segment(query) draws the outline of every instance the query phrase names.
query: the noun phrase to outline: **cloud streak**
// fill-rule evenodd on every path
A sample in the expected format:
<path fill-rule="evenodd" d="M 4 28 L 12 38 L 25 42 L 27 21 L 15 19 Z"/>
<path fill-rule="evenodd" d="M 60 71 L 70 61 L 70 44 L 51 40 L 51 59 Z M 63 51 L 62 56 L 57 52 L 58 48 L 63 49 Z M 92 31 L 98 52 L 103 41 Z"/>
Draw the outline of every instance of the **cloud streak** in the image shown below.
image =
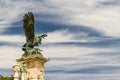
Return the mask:
<path fill-rule="evenodd" d="M 119 17 L 120 19 L 119 12 L 119 5 L 120 5 L 119 1 L 105 0 L 100 0 L 102 1 L 96 0 L 91 0 L 93 1 L 85 0 L 75 0 L 77 1 L 69 0 L 60 0 L 62 1 L 55 0 L 37 1 L 32 1 L 34 0 L 29 1 L 29 2 L 25 0 L 23 1 L 15 1 L 5 0 L 1 0 L 1 8 L 0 6 L 1 11 L 0 15 L 2 15 L 1 18 L 0 24 L 9 24 L 11 25 L 6 27 L 13 27 L 12 26 L 11 24 L 14 22 L 22 20 L 22 16 L 21 18 L 20 16 L 27 11 L 32 11 L 36 14 L 44 14 L 52 16 L 57 16 L 53 18 L 51 17 L 44 17 L 40 19 L 39 20 L 39 16 L 36 20 L 52 22 L 56 22 L 61 24 L 74 25 L 78 25 L 78 26 L 82 25 L 87 26 L 91 28 L 95 29 L 101 32 L 104 36 L 108 36 L 119 37 L 120 33 L 119 32 Z M 2 29 L 5 28 L 5 26 L 0 25 L 1 30 Z M 108 5 L 110 4 L 113 4 L 112 6 Z M 115 2 L 118 4 L 114 4 Z M 14 10 L 11 9 L 14 8 Z M 109 4 L 107 4 L 108 2 Z M 39 5 L 39 9 L 38 7 Z M 11 10 L 13 11 L 10 11 Z"/>

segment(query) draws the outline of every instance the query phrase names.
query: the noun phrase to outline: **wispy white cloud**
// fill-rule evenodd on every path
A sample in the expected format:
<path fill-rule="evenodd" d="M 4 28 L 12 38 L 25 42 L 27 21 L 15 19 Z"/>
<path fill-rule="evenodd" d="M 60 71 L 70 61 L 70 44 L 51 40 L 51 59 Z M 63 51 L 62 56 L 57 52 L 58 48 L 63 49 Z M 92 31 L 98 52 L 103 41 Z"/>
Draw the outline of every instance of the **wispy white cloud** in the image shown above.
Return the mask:
<path fill-rule="evenodd" d="M 107 40 L 120 39 L 118 38 L 103 37 L 99 37 L 89 36 L 89 33 L 85 32 L 70 32 L 70 31 L 66 29 L 61 29 L 63 30 L 58 30 L 51 32 L 47 33 L 48 36 L 43 40 L 43 43 L 53 43 L 68 42 L 74 42 L 87 43 L 98 42 Z"/>
<path fill-rule="evenodd" d="M 111 38 L 104 38 L 94 37 L 90 37 L 89 38 L 88 33 L 80 32 L 75 33 L 77 32 L 70 32 L 70 31 L 66 29 L 61 29 L 63 30 L 57 30 L 52 32 L 48 32 L 47 34 L 48 36 L 42 40 L 43 45 L 44 44 L 51 43 L 55 44 L 53 43 L 59 43 L 74 42 L 72 43 L 76 42 L 85 43 L 89 42 L 89 43 L 93 42 L 97 42 L 105 40 L 109 39 L 107 40 L 113 39 Z M 20 44 L 21 45 L 25 43 L 26 42 L 25 35 L 17 35 L 13 34 L 15 35 L 0 35 L 0 42 L 6 43 L 10 44 L 8 43 L 12 44 L 16 44 L 19 45 Z"/>
<path fill-rule="evenodd" d="M 92 56 L 88 56 L 94 53 L 98 53 L 97 54 L 101 53 L 112 52 L 116 52 L 116 49 L 106 48 L 100 48 L 90 47 L 92 48 L 86 47 L 82 47 L 76 46 L 70 45 L 72 46 L 63 45 L 59 46 L 61 45 L 56 45 L 54 46 L 44 46 L 43 48 L 43 46 L 39 48 L 43 50 L 42 53 L 45 57 L 50 57 L 51 59 L 56 57 L 57 58 L 67 58 L 65 59 L 70 58 L 77 58 L 74 60 L 72 62 L 71 60 L 69 61 L 66 60 L 66 62 L 63 62 L 63 60 L 56 60 L 55 62 L 51 61 L 50 62 L 51 67 L 53 65 L 58 65 L 62 64 L 60 65 L 69 64 L 73 64 L 78 63 L 76 64 L 80 63 L 81 64 L 85 62 L 85 63 L 87 62 L 91 62 L 95 63 L 92 61 L 96 61 L 101 59 L 104 60 L 110 59 L 106 57 Z M 0 66 L 0 68 L 9 68 L 15 63 L 15 59 L 18 58 L 20 58 L 23 53 L 25 53 L 21 50 L 21 46 L 15 47 L 17 46 L 13 46 L 5 45 L 4 46 L 0 46 L 1 51 L 0 52 L 1 53 L 0 60 L 1 58 L 0 62 L 3 64 Z M 74 61 L 77 59 L 81 59 L 81 63 L 76 61 Z M 6 61 L 10 60 L 10 63 Z M 87 67 L 89 66 L 87 65 L 86 65 Z"/>
<path fill-rule="evenodd" d="M 42 41 L 45 43 L 53 43 L 66 42 L 84 42 L 82 43 L 87 42 L 95 42 L 99 40 L 93 38 L 93 39 L 88 38 L 90 39 L 86 39 L 84 38 L 80 39 L 80 37 L 87 37 L 88 35 L 88 33 L 80 32 L 79 32 L 75 33 L 77 32 L 73 33 L 66 29 L 61 29 L 63 30 L 59 30 L 52 32 L 47 33 L 48 37 L 47 36 L 45 40 Z M 76 34 L 77 34 L 77 35 L 76 36 Z"/>
<path fill-rule="evenodd" d="M 16 58 L 21 56 L 23 52 L 22 53 L 21 47 L 18 47 L 5 45 L 4 46 L 0 46 L 1 51 L 0 52 L 1 56 L 0 54 L 0 61 L 2 64 L 0 67 L 1 68 L 12 68 L 13 64 L 17 63 L 16 62 L 15 60 Z"/>
<path fill-rule="evenodd" d="M 25 36 L 19 35 L 0 35 L 0 42 L 9 43 L 19 43 L 17 44 L 21 43 L 24 43 L 25 41 Z"/>
<path fill-rule="evenodd" d="M 102 35 L 109 36 L 115 36 L 119 37 L 120 33 L 119 32 L 119 18 L 120 18 L 119 14 L 120 10 L 119 12 L 120 5 L 118 0 L 118 4 L 110 6 L 106 4 L 102 5 L 103 4 L 99 5 L 100 3 L 105 2 L 107 3 L 111 2 L 111 4 L 117 1 L 107 0 L 83 0 L 75 0 L 77 1 L 69 0 L 59 0 L 61 1 L 55 0 L 37 1 L 32 1 L 34 0 L 29 1 L 25 0 L 20 1 L 2 0 L 0 2 L 0 8 L 1 10 L 0 15 L 2 15 L 0 18 L 1 19 L 0 24 L 11 24 L 14 22 L 21 20 L 24 13 L 28 11 L 33 11 L 34 13 L 41 14 L 54 15 L 57 17 L 51 18 L 45 18 L 39 19 L 41 18 L 36 19 L 36 20 L 40 19 L 41 20 L 48 21 L 57 22 L 61 24 L 78 25 L 82 25 L 87 26 L 91 28 L 95 29 L 104 34 Z M 5 27 L 1 25 L 0 26 L 0 28 L 2 29 Z M 10 26 L 6 26 L 9 27 L 13 25 L 11 25 Z M 15 10 L 12 10 L 13 9 Z"/>
<path fill-rule="evenodd" d="M 43 51 L 43 52 L 45 56 L 51 57 L 51 61 L 46 64 L 46 69 L 52 72 L 50 72 L 46 74 L 48 77 L 49 79 L 51 76 L 51 80 L 54 79 L 60 80 L 61 79 L 59 75 L 62 74 L 66 75 L 67 76 L 63 78 L 73 80 L 70 78 L 74 78 L 76 80 L 79 78 L 89 80 L 97 80 L 95 79 L 101 80 L 105 80 L 110 78 L 108 77 L 113 77 L 111 78 L 119 80 L 119 72 L 117 68 L 120 66 L 118 63 L 119 63 L 119 59 L 116 57 L 120 55 L 118 53 L 116 56 L 112 56 L 115 54 L 116 50 L 111 48 L 103 48 L 87 47 L 69 46 L 52 46 L 50 47 L 43 48 L 45 47 L 42 48 L 46 51 Z M 103 56 L 99 56 L 102 54 L 103 54 Z M 115 70 L 113 69 L 116 68 Z M 102 79 L 101 77 L 102 75 Z M 109 55 L 106 55 L 107 54 Z M 62 59 L 59 59 L 60 58 Z M 72 73 L 69 73 L 70 72 Z M 70 76 L 71 75 L 73 76 Z M 56 76 L 58 77 L 55 77 Z"/>

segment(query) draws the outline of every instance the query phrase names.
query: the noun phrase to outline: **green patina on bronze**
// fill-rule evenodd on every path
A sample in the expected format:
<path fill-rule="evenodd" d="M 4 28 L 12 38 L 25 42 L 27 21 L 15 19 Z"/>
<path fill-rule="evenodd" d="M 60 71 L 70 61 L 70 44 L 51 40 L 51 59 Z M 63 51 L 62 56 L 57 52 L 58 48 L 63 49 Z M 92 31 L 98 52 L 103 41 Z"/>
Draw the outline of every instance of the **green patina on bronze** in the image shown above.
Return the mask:
<path fill-rule="evenodd" d="M 26 57 L 30 56 L 34 54 L 41 54 L 42 56 L 41 51 L 39 48 L 34 48 L 34 46 L 39 46 L 37 45 L 41 44 L 42 39 L 46 37 L 47 35 L 48 34 L 36 35 L 35 36 L 34 29 L 34 17 L 32 12 L 29 12 L 23 16 L 23 23 L 24 21 L 23 25 L 26 38 L 26 43 L 23 45 L 22 50 L 24 51 L 24 55 L 23 53 L 22 57 Z"/>

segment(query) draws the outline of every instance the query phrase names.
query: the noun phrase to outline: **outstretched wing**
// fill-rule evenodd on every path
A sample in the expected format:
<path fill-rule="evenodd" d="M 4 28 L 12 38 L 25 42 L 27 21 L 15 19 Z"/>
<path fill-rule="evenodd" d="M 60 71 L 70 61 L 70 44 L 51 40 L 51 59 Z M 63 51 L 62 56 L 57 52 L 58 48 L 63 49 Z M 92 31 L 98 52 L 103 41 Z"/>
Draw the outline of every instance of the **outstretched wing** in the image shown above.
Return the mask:
<path fill-rule="evenodd" d="M 34 17 L 32 12 L 27 12 L 29 13 L 25 14 L 23 18 L 25 19 L 23 19 L 24 23 L 23 24 L 24 30 L 26 37 L 26 41 L 33 41 L 34 39 L 35 34 L 34 31 Z"/>

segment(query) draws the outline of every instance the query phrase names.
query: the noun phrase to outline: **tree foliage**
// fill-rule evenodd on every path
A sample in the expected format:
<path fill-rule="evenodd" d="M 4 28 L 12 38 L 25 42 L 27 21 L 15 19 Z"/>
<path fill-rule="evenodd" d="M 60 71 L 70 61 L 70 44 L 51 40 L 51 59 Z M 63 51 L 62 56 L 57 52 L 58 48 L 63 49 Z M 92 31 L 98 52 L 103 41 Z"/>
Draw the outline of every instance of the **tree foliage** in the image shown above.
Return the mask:
<path fill-rule="evenodd" d="M 13 80 L 13 77 L 5 76 L 7 77 L 1 77 L 0 80 Z"/>

